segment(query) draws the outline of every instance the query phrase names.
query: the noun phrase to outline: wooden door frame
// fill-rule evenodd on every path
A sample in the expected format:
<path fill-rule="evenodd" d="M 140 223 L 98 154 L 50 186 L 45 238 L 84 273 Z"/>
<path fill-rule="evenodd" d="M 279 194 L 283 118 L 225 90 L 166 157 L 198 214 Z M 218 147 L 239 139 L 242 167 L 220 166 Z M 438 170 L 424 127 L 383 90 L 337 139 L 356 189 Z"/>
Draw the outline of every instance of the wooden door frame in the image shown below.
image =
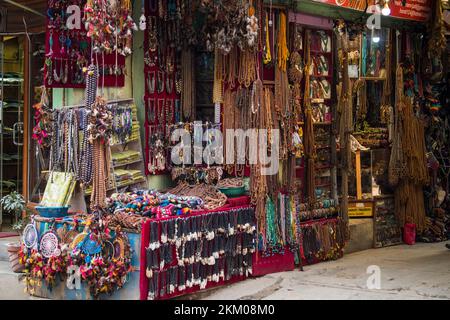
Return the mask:
<path fill-rule="evenodd" d="M 23 143 L 23 154 L 22 177 L 22 184 L 23 195 L 26 201 L 28 202 L 30 196 L 29 191 L 29 173 L 30 157 L 29 157 L 31 142 L 31 133 L 33 129 L 30 125 L 30 121 L 33 116 L 32 103 L 32 97 L 33 91 L 31 87 L 30 66 L 32 52 L 31 51 L 32 47 L 28 40 L 27 34 L 23 38 L 24 44 L 24 95 L 23 118 L 24 126 Z M 34 34 L 39 33 L 45 33 L 45 26 L 28 30 Z"/>
<path fill-rule="evenodd" d="M 27 36 L 23 37 L 24 47 L 24 96 L 23 117 L 24 129 L 23 138 L 22 177 L 22 192 L 25 199 L 27 201 L 29 196 L 28 191 L 28 163 L 29 157 L 28 153 L 29 143 L 29 134 L 30 130 L 29 125 L 30 106 L 29 105 L 31 100 L 30 91 L 30 78 L 29 74 L 30 70 L 30 45 Z"/>

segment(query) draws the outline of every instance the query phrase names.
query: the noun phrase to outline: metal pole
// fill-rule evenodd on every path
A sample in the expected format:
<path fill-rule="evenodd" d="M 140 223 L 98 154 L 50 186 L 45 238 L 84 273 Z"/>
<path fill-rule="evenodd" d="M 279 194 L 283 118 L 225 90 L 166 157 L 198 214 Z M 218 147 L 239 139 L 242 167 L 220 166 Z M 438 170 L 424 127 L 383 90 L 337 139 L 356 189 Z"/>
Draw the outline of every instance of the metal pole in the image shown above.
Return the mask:
<path fill-rule="evenodd" d="M 46 17 L 45 15 L 35 10 L 24 5 L 23 5 L 11 0 L 3 0 L 3 2 L 8 3 L 12 5 L 17 7 L 34 14 L 42 17 Z"/>

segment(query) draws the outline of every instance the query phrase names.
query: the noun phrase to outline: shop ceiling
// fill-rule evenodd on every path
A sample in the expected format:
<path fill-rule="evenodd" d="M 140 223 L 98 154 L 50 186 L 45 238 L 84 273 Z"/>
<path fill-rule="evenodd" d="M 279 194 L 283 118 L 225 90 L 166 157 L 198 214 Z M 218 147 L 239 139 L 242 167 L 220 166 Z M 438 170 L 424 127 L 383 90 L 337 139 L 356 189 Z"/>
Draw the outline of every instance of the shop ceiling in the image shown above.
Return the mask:
<path fill-rule="evenodd" d="M 8 34 L 23 33 L 27 31 L 30 33 L 40 32 L 45 30 L 47 4 L 47 0 L 0 0 L 0 34 Z"/>

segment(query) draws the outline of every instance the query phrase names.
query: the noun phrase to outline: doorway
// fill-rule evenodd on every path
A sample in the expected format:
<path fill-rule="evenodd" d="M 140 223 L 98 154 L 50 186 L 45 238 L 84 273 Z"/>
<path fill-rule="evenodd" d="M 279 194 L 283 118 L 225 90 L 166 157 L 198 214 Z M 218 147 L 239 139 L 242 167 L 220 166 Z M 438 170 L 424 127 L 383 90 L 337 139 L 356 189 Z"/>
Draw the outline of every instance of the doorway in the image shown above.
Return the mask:
<path fill-rule="evenodd" d="M 25 54 L 23 37 L 15 36 L 3 36 L 0 42 L 0 199 L 12 192 L 23 193 L 23 173 L 24 115 L 25 83 L 24 73 L 25 69 Z M 9 212 L 4 212 L 3 208 L 0 208 L 0 224 L 7 226 L 14 223 L 14 215 Z"/>

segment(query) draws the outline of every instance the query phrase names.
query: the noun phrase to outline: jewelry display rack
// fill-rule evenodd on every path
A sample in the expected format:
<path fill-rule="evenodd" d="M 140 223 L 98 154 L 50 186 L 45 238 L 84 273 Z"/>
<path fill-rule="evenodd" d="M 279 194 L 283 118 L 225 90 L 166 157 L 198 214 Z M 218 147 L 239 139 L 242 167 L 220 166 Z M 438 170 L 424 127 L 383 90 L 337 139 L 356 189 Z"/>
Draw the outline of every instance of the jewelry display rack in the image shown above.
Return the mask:
<path fill-rule="evenodd" d="M 123 141 L 119 141 L 116 135 L 113 136 L 110 147 L 111 151 L 111 170 L 110 177 L 112 178 L 107 189 L 109 195 L 116 192 L 125 192 L 132 189 L 142 189 L 147 187 L 147 182 L 145 174 L 144 163 L 140 133 L 139 123 L 137 117 L 137 110 L 133 99 L 117 100 L 109 101 L 107 105 L 117 104 L 117 107 L 123 107 L 131 104 L 132 112 L 132 134 Z M 87 210 L 91 191 L 89 187 L 83 194 L 78 186 L 77 187 L 70 204 L 73 211 L 80 211 Z"/>
<path fill-rule="evenodd" d="M 317 156 L 316 161 L 316 179 L 315 183 L 316 187 L 316 195 L 318 199 L 331 199 L 333 195 L 332 175 L 331 170 L 333 166 L 332 156 L 332 152 L 334 136 L 332 129 L 332 96 L 331 92 L 333 75 L 333 52 L 332 31 L 316 29 L 310 29 L 311 39 L 310 53 L 312 65 L 310 70 L 311 78 L 310 82 L 311 86 L 310 90 L 311 94 L 311 105 L 313 112 L 314 130 Z"/>
<path fill-rule="evenodd" d="M 310 52 L 311 59 L 310 76 L 311 107 L 313 112 L 313 120 L 316 150 L 317 155 L 315 164 L 316 176 L 315 187 L 316 185 L 316 196 L 318 201 L 336 198 L 336 190 L 334 190 L 333 175 L 336 170 L 334 158 L 336 147 L 334 143 L 333 122 L 332 110 L 333 106 L 332 82 L 334 69 L 333 68 L 333 35 L 331 30 L 324 30 L 303 26 L 303 47 L 298 51 L 302 56 L 306 64 L 306 40 L 311 42 Z M 303 180 L 305 169 L 305 164 L 302 160 L 300 166 L 297 161 L 297 178 Z M 298 124 L 305 130 L 305 121 Z M 304 93 L 305 87 L 305 80 L 303 80 L 302 88 Z M 308 34 L 310 34 L 310 40 L 306 39 Z"/>

